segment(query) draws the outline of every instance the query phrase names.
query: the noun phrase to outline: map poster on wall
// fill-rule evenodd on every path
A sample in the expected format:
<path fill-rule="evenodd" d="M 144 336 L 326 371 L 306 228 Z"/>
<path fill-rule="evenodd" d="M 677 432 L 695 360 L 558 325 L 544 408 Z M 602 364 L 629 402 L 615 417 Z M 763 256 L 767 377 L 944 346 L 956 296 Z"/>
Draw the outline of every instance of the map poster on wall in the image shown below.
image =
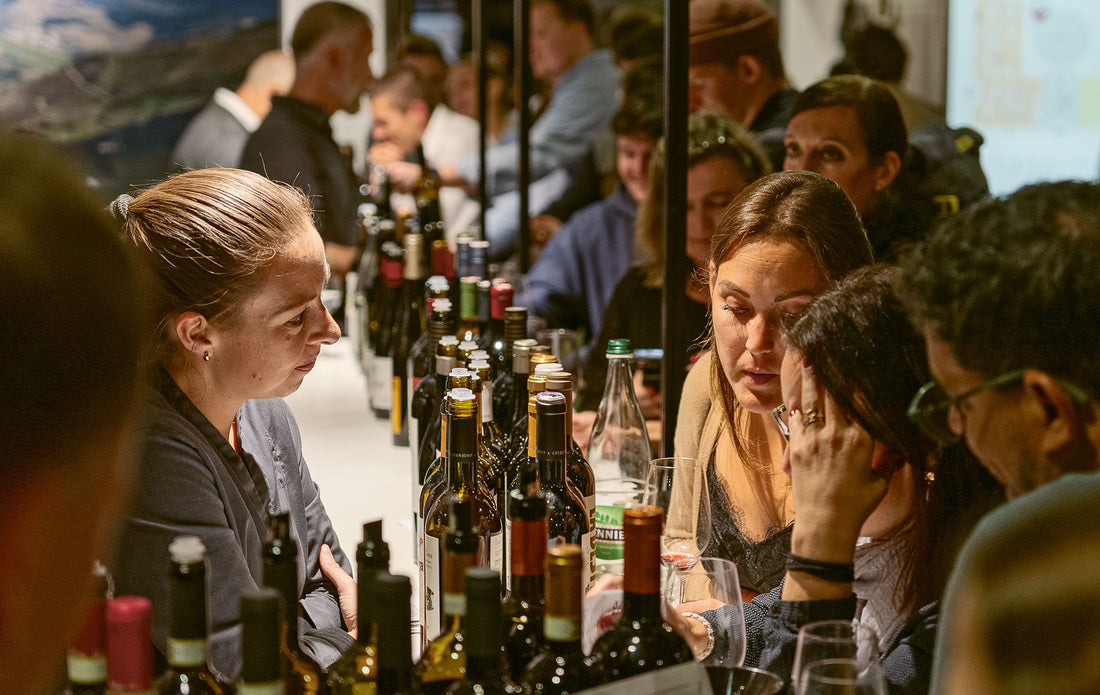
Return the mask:
<path fill-rule="evenodd" d="M 954 125 L 973 125 L 986 139 L 980 155 L 993 192 L 1001 195 L 1033 181 L 1073 178 L 1095 180 L 1100 172 L 1100 3 L 1095 0 L 954 0 L 950 5 L 947 118 Z"/>
<path fill-rule="evenodd" d="M 236 88 L 251 60 L 264 51 L 278 47 L 278 0 L 0 0 L 0 121 L 6 126 L 38 133 L 74 152 L 87 166 L 91 182 L 109 199 L 135 185 L 144 185 L 166 176 L 171 149 L 189 119 L 210 99 L 217 86 Z"/>

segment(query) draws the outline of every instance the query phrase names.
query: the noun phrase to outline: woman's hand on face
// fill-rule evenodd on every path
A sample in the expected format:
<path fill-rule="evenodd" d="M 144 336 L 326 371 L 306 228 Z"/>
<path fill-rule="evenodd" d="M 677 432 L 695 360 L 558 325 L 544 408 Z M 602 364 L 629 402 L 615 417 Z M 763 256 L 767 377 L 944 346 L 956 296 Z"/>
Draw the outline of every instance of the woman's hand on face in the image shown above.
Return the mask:
<path fill-rule="evenodd" d="M 783 385 L 788 398 L 790 437 L 787 453 L 792 481 L 792 495 L 797 518 L 792 537 L 792 553 L 822 560 L 847 563 L 853 560 L 855 544 L 863 524 L 887 493 L 888 480 L 872 470 L 873 438 L 843 412 L 829 393 L 819 388 L 811 368 L 800 364 L 796 386 Z"/>
<path fill-rule="evenodd" d="M 346 625 L 353 637 L 357 637 L 357 621 L 358 617 L 357 602 L 358 594 L 356 581 L 340 565 L 335 559 L 328 544 L 322 544 L 319 556 L 319 563 L 322 573 L 336 586 L 340 608 Z"/>

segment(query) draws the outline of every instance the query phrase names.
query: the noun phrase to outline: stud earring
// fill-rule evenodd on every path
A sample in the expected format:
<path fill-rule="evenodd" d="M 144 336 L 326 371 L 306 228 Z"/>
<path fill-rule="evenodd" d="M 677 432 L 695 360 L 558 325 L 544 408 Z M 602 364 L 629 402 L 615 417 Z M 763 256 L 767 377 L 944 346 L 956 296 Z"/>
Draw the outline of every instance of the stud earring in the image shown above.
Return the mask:
<path fill-rule="evenodd" d="M 203 356 L 203 360 L 205 361 L 209 361 L 210 359 L 210 352 L 206 351 Z"/>

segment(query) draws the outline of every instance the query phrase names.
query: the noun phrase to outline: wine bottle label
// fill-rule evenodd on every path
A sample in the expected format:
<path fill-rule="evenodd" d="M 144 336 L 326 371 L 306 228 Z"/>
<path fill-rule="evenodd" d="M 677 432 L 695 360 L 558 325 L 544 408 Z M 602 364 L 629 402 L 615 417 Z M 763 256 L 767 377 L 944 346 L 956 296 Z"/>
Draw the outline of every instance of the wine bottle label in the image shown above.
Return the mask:
<path fill-rule="evenodd" d="M 450 615 L 464 616 L 466 613 L 466 596 L 462 593 L 443 593 L 443 614 Z"/>
<path fill-rule="evenodd" d="M 403 396 L 403 381 L 402 377 L 396 375 L 392 377 L 392 395 L 391 420 L 392 433 L 396 435 L 401 433 L 404 417 L 403 410 L 405 406 L 405 402 Z"/>
<path fill-rule="evenodd" d="M 393 374 L 393 365 L 392 358 L 385 356 L 374 356 L 371 361 L 371 368 L 369 376 L 370 398 L 372 407 L 381 410 L 389 410 L 392 406 L 393 390 L 392 386 Z"/>
<path fill-rule="evenodd" d="M 181 667 L 192 667 L 204 664 L 206 657 L 206 639 L 181 640 L 169 637 L 167 644 L 167 660 L 170 665 Z"/>
<path fill-rule="evenodd" d="M 490 535 L 490 568 L 498 572 L 503 574 L 506 569 L 504 547 L 504 534 L 499 531 Z"/>
<path fill-rule="evenodd" d="M 582 632 L 581 616 L 577 615 L 573 616 L 553 616 L 548 614 L 544 616 L 544 634 L 548 640 L 562 642 L 580 640 Z"/>
<path fill-rule="evenodd" d="M 591 529 L 581 536 L 581 585 L 584 589 L 585 594 L 590 589 L 593 582 L 594 566 L 593 537 L 595 535 Z"/>
<path fill-rule="evenodd" d="M 422 613 L 422 640 L 425 644 L 436 637 L 441 631 L 443 610 L 441 591 L 441 563 L 440 540 L 432 535 L 424 534 L 424 570 L 423 585 L 424 603 Z"/>
<path fill-rule="evenodd" d="M 280 680 L 266 683 L 240 683 L 237 688 L 238 695 L 285 695 L 285 685 Z"/>
<path fill-rule="evenodd" d="M 595 499 L 594 489 L 592 493 L 584 497 L 586 514 L 588 518 L 588 527 L 589 529 L 587 551 L 587 560 L 581 558 L 587 567 L 587 572 L 585 584 L 585 592 L 592 588 L 596 578 L 596 547 L 595 538 L 596 534 Z"/>
<path fill-rule="evenodd" d="M 105 682 L 107 678 L 107 664 L 106 657 L 102 654 L 89 655 L 70 651 L 67 660 L 67 671 L 70 682 L 81 684 L 92 684 Z"/>
<path fill-rule="evenodd" d="M 511 559 L 510 553 L 504 564 L 504 571 L 503 576 L 505 593 L 511 590 Z M 508 539 L 512 539 L 513 537 L 512 519 L 506 516 L 504 520 L 505 534 Z M 507 503 L 508 497 L 506 497 L 506 505 Z"/>
<path fill-rule="evenodd" d="M 593 554 L 595 558 L 595 565 L 592 578 L 593 582 L 605 573 L 609 572 L 622 575 L 623 571 L 624 545 L 623 526 L 623 517 L 624 507 L 616 505 L 598 505 L 595 510 L 596 523 L 593 538 Z"/>

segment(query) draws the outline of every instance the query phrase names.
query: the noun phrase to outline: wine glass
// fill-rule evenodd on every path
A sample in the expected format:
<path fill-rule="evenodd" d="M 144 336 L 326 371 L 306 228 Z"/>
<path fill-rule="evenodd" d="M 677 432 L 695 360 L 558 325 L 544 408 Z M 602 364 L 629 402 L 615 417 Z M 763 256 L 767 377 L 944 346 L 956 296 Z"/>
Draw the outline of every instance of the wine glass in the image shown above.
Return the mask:
<path fill-rule="evenodd" d="M 713 557 L 701 557 L 692 569 L 679 577 L 679 590 L 681 601 L 677 610 L 698 613 L 715 609 L 720 612 L 723 638 L 719 643 L 725 645 L 723 649 L 714 649 L 708 657 L 701 662 L 706 666 L 727 669 L 741 666 L 744 662 L 747 646 L 745 622 L 741 597 L 741 589 L 736 564 L 728 559 Z"/>
<path fill-rule="evenodd" d="M 661 539 L 661 560 L 665 567 L 674 569 L 679 577 L 681 590 L 678 603 L 683 601 L 683 578 L 694 567 L 709 545 L 711 534 L 711 511 L 705 471 L 700 471 L 696 458 L 654 458 L 649 465 L 643 503 L 661 507 L 664 511 L 664 522 Z M 695 494 L 691 494 L 692 480 L 696 483 Z"/>
<path fill-rule="evenodd" d="M 886 687 L 884 675 L 881 668 L 867 668 L 862 666 L 857 658 L 829 658 L 807 664 L 801 675 L 801 681 L 796 695 L 886 695 Z"/>
<path fill-rule="evenodd" d="M 795 692 L 801 695 L 802 676 L 811 664 L 822 660 L 841 659 L 854 660 L 859 678 L 874 682 L 884 678 L 879 660 L 878 637 L 875 631 L 869 626 L 854 620 L 827 620 L 808 623 L 800 628 L 797 640 L 792 673 L 792 682 L 795 687 Z M 838 678 L 842 668 L 838 667 L 829 675 L 823 675 L 822 679 Z M 877 691 L 869 690 L 871 694 Z"/>

